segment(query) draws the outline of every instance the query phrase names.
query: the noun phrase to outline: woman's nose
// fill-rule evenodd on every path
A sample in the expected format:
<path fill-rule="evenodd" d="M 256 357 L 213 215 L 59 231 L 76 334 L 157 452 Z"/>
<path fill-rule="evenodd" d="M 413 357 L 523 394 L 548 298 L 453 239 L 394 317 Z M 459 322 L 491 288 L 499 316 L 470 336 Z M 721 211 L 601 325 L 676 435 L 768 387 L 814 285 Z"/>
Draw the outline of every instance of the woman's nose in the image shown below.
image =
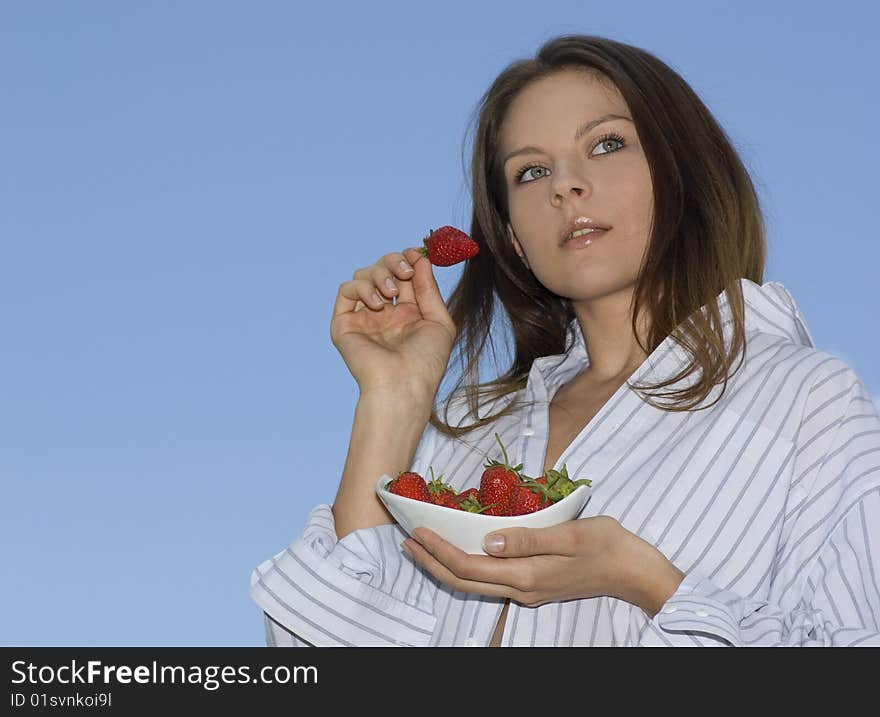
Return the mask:
<path fill-rule="evenodd" d="M 555 180 L 552 184 L 552 190 L 554 194 L 554 198 L 558 196 L 564 197 L 572 194 L 581 197 L 589 192 L 591 188 L 589 182 L 583 174 L 574 169 L 559 169 L 555 175 Z"/>

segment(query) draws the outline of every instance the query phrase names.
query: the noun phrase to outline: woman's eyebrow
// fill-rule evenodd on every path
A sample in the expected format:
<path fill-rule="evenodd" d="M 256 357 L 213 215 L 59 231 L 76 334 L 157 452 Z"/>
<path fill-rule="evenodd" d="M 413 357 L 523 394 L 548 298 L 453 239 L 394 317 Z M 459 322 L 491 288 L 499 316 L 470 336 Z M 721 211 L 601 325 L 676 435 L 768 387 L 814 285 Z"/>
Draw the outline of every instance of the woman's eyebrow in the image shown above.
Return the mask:
<path fill-rule="evenodd" d="M 573 142 L 576 142 L 596 126 L 604 122 L 616 119 L 626 120 L 632 122 L 632 118 L 612 113 L 608 113 L 597 118 L 589 121 L 580 126 L 575 133 Z M 504 159 L 502 165 L 503 166 L 512 158 L 519 155 L 531 153 L 543 153 L 542 149 L 538 147 L 529 145 L 515 150 L 509 153 Z"/>

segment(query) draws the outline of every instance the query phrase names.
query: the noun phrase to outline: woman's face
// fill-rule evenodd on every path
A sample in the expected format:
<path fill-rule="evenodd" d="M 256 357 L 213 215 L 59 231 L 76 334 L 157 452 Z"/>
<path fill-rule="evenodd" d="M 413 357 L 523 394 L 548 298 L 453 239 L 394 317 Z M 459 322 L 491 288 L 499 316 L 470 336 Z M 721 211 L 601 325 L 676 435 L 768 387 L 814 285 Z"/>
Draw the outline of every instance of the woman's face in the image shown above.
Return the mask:
<path fill-rule="evenodd" d="M 509 234 L 517 251 L 544 287 L 576 303 L 624 292 L 631 293 L 647 247 L 653 209 L 653 190 L 649 168 L 625 102 L 615 88 L 607 88 L 594 78 L 572 71 L 561 71 L 526 88 L 514 100 L 500 128 L 500 148 L 502 161 L 512 152 L 529 145 L 537 149 L 509 158 L 502 167 L 507 187 L 510 216 Z M 568 222 L 581 216 L 589 217 L 611 229 L 595 237 L 591 244 L 574 248 L 577 240 L 563 247 L 560 236 Z M 609 113 L 626 118 L 604 120 L 575 140 L 576 129 Z"/>

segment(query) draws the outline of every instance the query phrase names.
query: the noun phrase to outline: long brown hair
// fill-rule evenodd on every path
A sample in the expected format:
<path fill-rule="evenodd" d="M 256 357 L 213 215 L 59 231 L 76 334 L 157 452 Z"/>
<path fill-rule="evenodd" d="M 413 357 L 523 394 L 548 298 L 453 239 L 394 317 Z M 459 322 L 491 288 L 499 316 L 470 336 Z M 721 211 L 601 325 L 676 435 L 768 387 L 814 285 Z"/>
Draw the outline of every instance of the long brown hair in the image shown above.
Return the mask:
<path fill-rule="evenodd" d="M 575 316 L 570 301 L 543 287 L 518 257 L 505 229 L 509 219 L 506 184 L 500 162 L 499 128 L 512 102 L 525 87 L 562 70 L 576 70 L 615 87 L 628 105 L 651 172 L 654 191 L 654 213 L 648 247 L 636 282 L 632 308 L 632 329 L 643 351 L 649 354 L 669 335 L 692 357 L 690 362 L 678 375 L 656 384 L 629 387 L 651 392 L 669 386 L 701 369 L 700 377 L 691 386 L 662 394 L 676 401 L 662 405 L 643 399 L 662 410 L 687 411 L 699 405 L 719 382 L 724 393 L 735 357 L 745 351 L 744 310 L 740 278 L 762 283 L 765 258 L 765 229 L 757 195 L 747 171 L 727 135 L 691 87 L 663 61 L 642 49 L 598 36 L 564 35 L 545 41 L 534 58 L 512 62 L 500 74 L 480 99 L 471 163 L 473 210 L 470 234 L 480 246 L 479 254 L 465 263 L 459 280 L 446 303 L 457 330 L 455 349 L 462 370 L 447 399 L 463 387 L 471 425 L 448 424 L 449 401 L 444 421 L 434 407 L 429 422 L 446 435 L 458 436 L 485 425 L 517 408 L 511 401 L 498 412 L 481 417 L 480 408 L 524 388 L 534 359 L 566 352 L 566 329 Z M 507 372 L 493 380 L 480 384 L 480 360 L 488 340 L 495 354 L 495 337 L 491 329 L 498 301 L 503 309 L 514 340 L 511 364 Z M 733 318 L 731 346 L 725 346 L 724 329 L 716 297 L 725 290 Z M 635 322 L 644 307 L 650 319 L 648 346 L 642 346 Z"/>

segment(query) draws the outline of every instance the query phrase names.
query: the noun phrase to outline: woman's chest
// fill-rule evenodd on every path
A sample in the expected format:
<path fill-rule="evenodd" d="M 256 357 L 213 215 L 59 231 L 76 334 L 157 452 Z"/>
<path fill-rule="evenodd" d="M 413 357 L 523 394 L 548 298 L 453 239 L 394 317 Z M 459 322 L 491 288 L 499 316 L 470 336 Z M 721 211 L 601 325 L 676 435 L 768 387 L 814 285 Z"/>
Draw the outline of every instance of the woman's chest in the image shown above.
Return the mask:
<path fill-rule="evenodd" d="M 625 528 L 657 547 L 675 565 L 686 572 L 696 571 L 723 585 L 751 592 L 764 582 L 784 535 L 786 509 L 790 507 L 790 488 L 793 478 L 794 446 L 778 429 L 754 422 L 733 411 L 724 408 L 711 413 L 649 412 L 637 431 L 612 445 L 593 445 L 587 452 L 585 463 L 577 452 L 568 455 L 569 469 L 593 479 L 592 497 L 581 517 L 603 514 L 616 518 Z M 610 456 L 603 455 L 607 446 Z"/>
<path fill-rule="evenodd" d="M 784 534 L 784 518 L 789 497 L 794 459 L 793 446 L 778 426 L 758 422 L 723 406 L 711 411 L 684 412 L 651 410 L 639 400 L 615 399 L 616 387 L 593 387 L 588 391 L 558 393 L 548 405 L 546 431 L 547 439 L 542 468 L 548 470 L 564 463 L 571 477 L 592 479 L 592 497 L 581 517 L 602 514 L 617 518 L 624 527 L 659 548 L 681 569 L 699 570 L 710 577 L 752 589 L 761 583 Z M 539 455 L 526 462 L 533 466 L 542 465 Z"/>
<path fill-rule="evenodd" d="M 548 409 L 548 431 L 547 448 L 544 461 L 544 472 L 553 468 L 563 453 L 584 430 L 620 386 L 598 387 L 575 394 L 568 393 L 555 396 Z"/>

